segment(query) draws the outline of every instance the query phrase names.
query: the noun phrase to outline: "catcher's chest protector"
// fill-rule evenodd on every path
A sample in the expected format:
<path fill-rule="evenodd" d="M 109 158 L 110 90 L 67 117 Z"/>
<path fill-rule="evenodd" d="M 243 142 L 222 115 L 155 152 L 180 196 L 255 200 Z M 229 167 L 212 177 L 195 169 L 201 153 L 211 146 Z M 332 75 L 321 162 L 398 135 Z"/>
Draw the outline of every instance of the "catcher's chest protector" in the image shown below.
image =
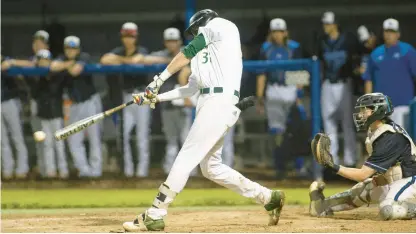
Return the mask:
<path fill-rule="evenodd" d="M 366 145 L 366 149 L 370 157 L 373 151 L 373 145 L 372 147 L 373 142 L 385 132 L 388 131 L 393 133 L 397 133 L 401 134 L 407 138 L 411 146 L 411 152 L 413 156 L 413 160 L 415 160 L 416 162 L 416 147 L 411 138 L 407 133 L 407 132 L 402 129 L 397 124 L 396 126 L 401 129 L 396 130 L 392 125 L 386 124 L 384 124 L 372 133 L 369 128 L 368 133 L 365 143 Z"/>

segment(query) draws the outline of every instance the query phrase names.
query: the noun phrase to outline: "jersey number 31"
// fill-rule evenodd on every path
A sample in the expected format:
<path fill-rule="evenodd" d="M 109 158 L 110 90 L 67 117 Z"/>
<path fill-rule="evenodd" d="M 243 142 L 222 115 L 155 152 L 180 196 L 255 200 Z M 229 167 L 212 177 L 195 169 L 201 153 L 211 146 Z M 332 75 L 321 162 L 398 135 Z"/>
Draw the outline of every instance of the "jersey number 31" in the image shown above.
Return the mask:
<path fill-rule="evenodd" d="M 206 64 L 208 61 L 211 62 L 211 59 L 208 52 L 203 52 L 202 55 L 203 59 L 202 64 Z"/>

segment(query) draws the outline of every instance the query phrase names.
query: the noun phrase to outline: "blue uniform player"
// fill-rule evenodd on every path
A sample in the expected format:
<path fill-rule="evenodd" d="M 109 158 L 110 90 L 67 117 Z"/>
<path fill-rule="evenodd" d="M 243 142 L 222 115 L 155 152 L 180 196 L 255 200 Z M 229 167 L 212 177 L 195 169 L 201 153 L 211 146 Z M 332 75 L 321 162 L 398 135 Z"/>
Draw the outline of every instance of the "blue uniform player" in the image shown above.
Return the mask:
<path fill-rule="evenodd" d="M 291 85 L 287 84 L 286 76 L 287 72 L 279 70 L 261 74 L 257 78 L 257 96 L 260 101 L 258 103 L 263 103 L 264 95 L 266 100 L 265 104 L 270 134 L 276 136 L 276 153 L 280 143 L 280 136 L 284 133 L 288 116 L 291 108 L 296 102 L 298 98 L 298 87 L 295 85 Z M 262 45 L 261 52 L 261 60 L 288 60 L 302 57 L 299 43 L 288 39 L 288 34 L 286 22 L 280 18 L 276 18 L 270 21 L 271 38 L 271 42 L 266 42 Z M 263 112 L 263 106 L 258 106 L 258 111 Z M 281 156 L 275 155 L 276 158 Z"/>
<path fill-rule="evenodd" d="M 326 216 L 336 212 L 354 209 L 368 204 L 379 204 L 380 218 L 384 220 L 405 219 L 411 219 L 416 217 L 416 148 L 412 139 L 402 127 L 389 118 L 395 110 L 390 98 L 382 93 L 370 93 L 362 96 L 357 100 L 353 117 L 357 131 L 367 131 L 367 137 L 365 142 L 367 151 L 370 156 L 360 168 L 352 168 L 338 165 L 332 161 L 327 149 L 322 150 L 323 145 L 329 146 L 322 133 L 317 134 L 312 143 L 314 154 L 320 163 L 340 176 L 359 182 L 349 190 L 325 198 L 323 191 L 325 185 L 321 182 L 313 182 L 310 187 L 310 215 L 315 216 Z M 320 146 L 316 147 L 318 141 Z"/>
<path fill-rule="evenodd" d="M 352 120 L 350 114 L 353 106 L 351 77 L 353 71 L 352 56 L 355 52 L 355 43 L 354 39 L 347 36 L 347 34 L 340 32 L 333 12 L 325 12 L 322 18 L 323 28 L 326 35 L 320 42 L 319 47 L 319 56 L 322 61 L 324 66 L 323 74 L 324 81 L 322 86 L 321 105 L 324 129 L 331 139 L 331 153 L 334 157 L 334 161 L 338 164 L 340 160 L 338 153 L 339 149 L 338 136 L 338 126 L 340 120 L 344 135 L 344 164 L 352 166 L 356 164 L 356 156 L 355 152 L 356 144 L 356 138 Z"/>
<path fill-rule="evenodd" d="M 371 53 L 366 71 L 362 78 L 366 81 L 365 88 L 366 94 L 374 91 L 378 92 L 382 92 L 391 97 L 395 105 L 395 110 L 391 117 L 398 124 L 405 127 L 404 117 L 409 111 L 408 105 L 415 95 L 414 84 L 414 79 L 416 76 L 416 52 L 414 47 L 404 42 L 399 41 L 400 36 L 399 25 L 398 21 L 390 18 L 384 21 L 383 26 L 385 44 L 378 47 Z"/>

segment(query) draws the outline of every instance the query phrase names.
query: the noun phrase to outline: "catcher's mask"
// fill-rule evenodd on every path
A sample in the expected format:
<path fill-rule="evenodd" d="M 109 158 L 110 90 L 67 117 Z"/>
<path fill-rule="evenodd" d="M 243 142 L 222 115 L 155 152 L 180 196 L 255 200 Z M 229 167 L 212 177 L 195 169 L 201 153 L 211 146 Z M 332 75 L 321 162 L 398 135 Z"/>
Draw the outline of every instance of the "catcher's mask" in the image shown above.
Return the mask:
<path fill-rule="evenodd" d="M 354 121 L 357 131 L 366 131 L 373 122 L 384 119 L 392 114 L 394 110 L 390 97 L 381 93 L 369 93 L 371 94 L 366 94 L 357 99 L 353 116 Z"/>
<path fill-rule="evenodd" d="M 202 27 L 208 24 L 208 22 L 217 17 L 218 17 L 218 14 L 214 11 L 209 9 L 205 9 L 197 12 L 191 17 L 189 23 L 189 27 L 184 31 L 188 34 L 195 36 L 197 36 L 199 28 L 200 27 Z"/>

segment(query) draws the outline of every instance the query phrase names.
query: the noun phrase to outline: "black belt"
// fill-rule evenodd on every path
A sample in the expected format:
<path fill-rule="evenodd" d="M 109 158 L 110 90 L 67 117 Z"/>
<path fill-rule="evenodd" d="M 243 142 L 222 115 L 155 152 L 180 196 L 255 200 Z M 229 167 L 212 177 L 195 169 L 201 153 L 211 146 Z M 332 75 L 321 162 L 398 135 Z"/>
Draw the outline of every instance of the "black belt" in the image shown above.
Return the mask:
<path fill-rule="evenodd" d="M 223 87 L 211 87 L 213 88 L 207 87 L 209 88 L 204 88 L 200 89 L 200 94 L 209 94 L 211 89 L 213 89 L 213 93 L 223 93 L 224 91 Z M 239 99 L 240 95 L 239 91 L 235 90 L 234 91 L 234 95 L 238 97 Z"/>

